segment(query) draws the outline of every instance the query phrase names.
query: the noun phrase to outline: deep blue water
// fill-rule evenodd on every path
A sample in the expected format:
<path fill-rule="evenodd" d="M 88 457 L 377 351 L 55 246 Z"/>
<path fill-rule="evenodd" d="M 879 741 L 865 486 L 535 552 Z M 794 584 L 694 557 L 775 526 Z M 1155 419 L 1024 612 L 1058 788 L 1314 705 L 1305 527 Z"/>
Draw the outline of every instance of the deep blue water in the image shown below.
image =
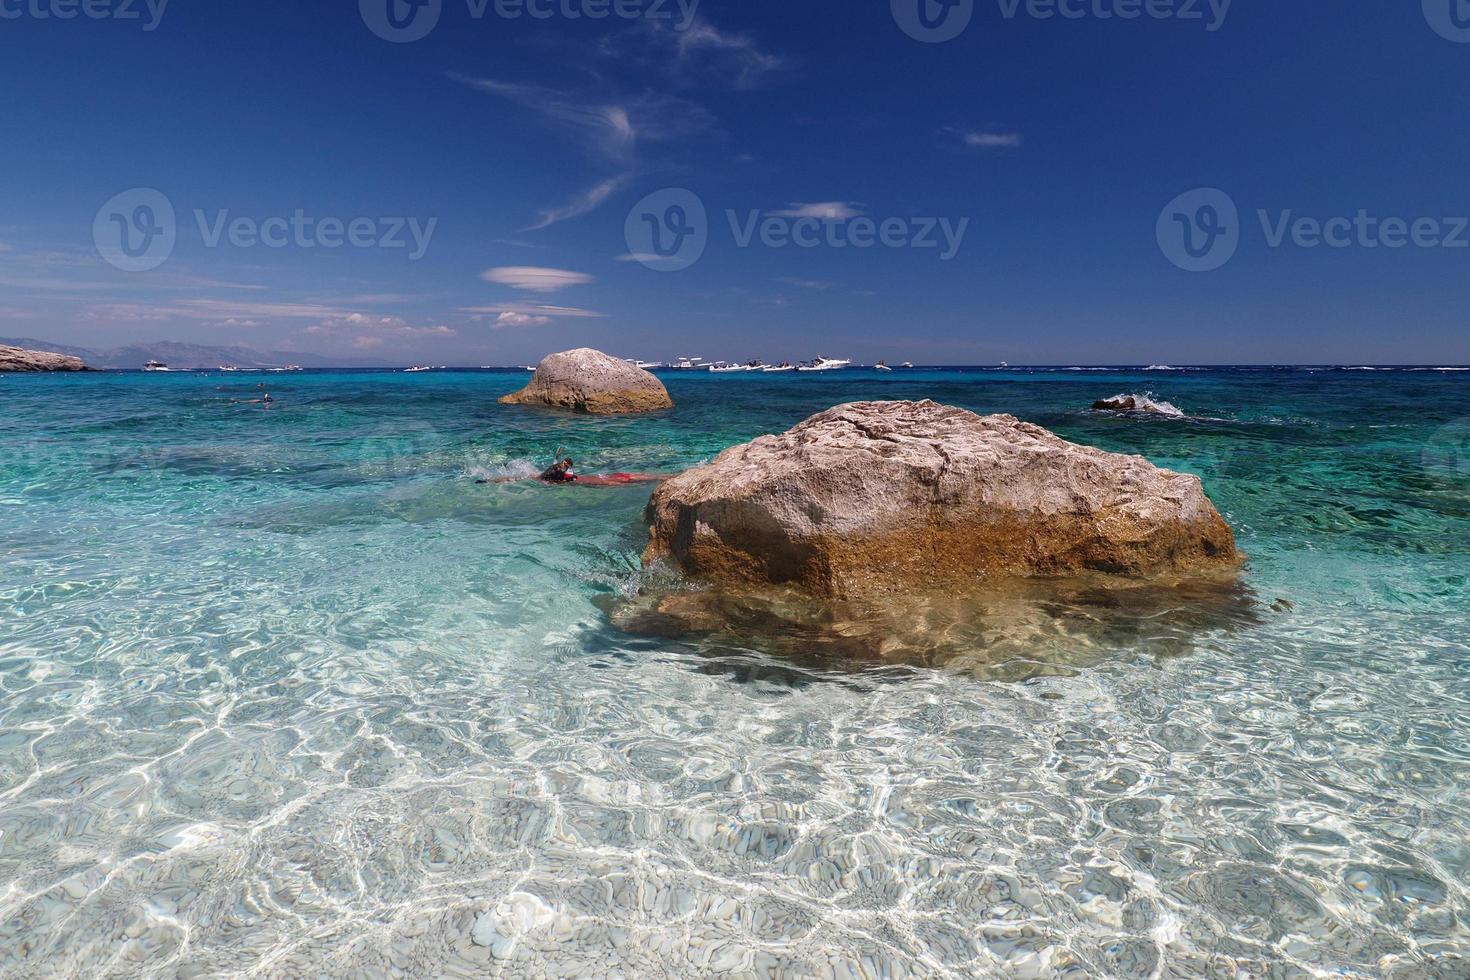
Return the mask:
<path fill-rule="evenodd" d="M 11 375 L 0 386 L 0 973 L 29 975 L 371 974 L 754 975 L 1466 975 L 1470 905 L 1470 372 L 1212 369 L 1183 371 L 931 370 L 775 376 L 664 374 L 677 409 L 641 419 L 582 419 L 496 404 L 525 372 Z M 1247 551 L 1244 616 L 1134 616 L 1126 630 L 1096 629 L 1097 607 L 977 611 L 957 636 L 1005 635 L 981 656 L 950 655 L 916 668 L 800 656 L 800 645 L 625 634 L 608 614 L 638 583 L 647 485 L 604 490 L 476 481 L 533 472 L 560 451 L 586 472 L 676 471 L 845 400 L 925 397 L 986 413 L 1006 411 L 1072 439 L 1199 475 Z M 1182 416 L 1117 416 L 1088 410 L 1096 398 L 1147 391 Z"/>

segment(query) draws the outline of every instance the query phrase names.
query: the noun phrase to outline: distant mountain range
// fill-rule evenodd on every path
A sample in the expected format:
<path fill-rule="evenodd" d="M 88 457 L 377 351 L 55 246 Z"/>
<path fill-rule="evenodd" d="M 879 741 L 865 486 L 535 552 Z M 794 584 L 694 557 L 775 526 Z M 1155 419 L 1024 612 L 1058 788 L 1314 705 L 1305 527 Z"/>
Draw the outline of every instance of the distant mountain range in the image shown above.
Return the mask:
<path fill-rule="evenodd" d="M 36 351 L 64 354 L 80 358 L 89 368 L 140 370 L 150 360 L 160 361 L 176 369 L 215 369 L 222 366 L 235 366 L 243 368 L 268 368 L 294 364 L 309 368 L 351 367 L 385 367 L 394 365 L 381 360 L 325 355 L 296 351 L 261 351 L 242 346 L 211 346 L 167 341 L 131 345 L 105 350 L 98 350 L 58 344 L 32 338 L 0 338 L 0 345 L 8 345 Z"/>

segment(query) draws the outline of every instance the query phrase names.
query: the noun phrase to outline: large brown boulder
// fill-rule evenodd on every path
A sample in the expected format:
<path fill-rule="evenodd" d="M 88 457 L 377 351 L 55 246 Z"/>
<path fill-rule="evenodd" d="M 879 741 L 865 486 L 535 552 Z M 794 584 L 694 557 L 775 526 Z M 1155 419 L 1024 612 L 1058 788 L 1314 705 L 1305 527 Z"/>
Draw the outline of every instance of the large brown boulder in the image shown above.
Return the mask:
<path fill-rule="evenodd" d="M 822 597 L 845 598 L 961 589 L 1001 577 L 1101 573 L 1114 576 L 1163 577 L 1236 569 L 1240 562 L 1232 531 L 1206 496 L 1198 478 L 1159 469 L 1146 460 L 1069 443 L 1037 426 L 1003 415 L 987 417 L 925 401 L 852 403 L 821 412 L 782 435 L 760 437 L 661 485 L 647 508 L 651 529 L 645 564 L 667 558 L 689 575 L 715 580 L 793 585 Z"/>
<path fill-rule="evenodd" d="M 499 399 L 502 404 L 542 405 L 590 414 L 628 414 L 673 408 L 673 403 L 662 383 L 650 373 L 624 361 L 593 349 L 584 348 L 550 355 L 541 361 L 529 385 L 522 390 Z"/>
<path fill-rule="evenodd" d="M 87 370 L 84 363 L 78 358 L 72 356 L 24 349 L 0 344 L 0 372 L 74 372 Z"/>

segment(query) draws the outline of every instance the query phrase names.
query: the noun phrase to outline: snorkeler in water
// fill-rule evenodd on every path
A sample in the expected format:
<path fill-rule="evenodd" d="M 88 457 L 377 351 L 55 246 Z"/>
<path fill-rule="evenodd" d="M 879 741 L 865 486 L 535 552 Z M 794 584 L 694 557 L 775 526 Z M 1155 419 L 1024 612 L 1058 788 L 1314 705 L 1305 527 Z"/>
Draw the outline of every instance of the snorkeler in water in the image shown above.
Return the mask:
<path fill-rule="evenodd" d="M 578 478 L 574 469 L 574 461 L 570 458 L 566 458 L 556 463 L 539 475 L 541 481 L 549 483 L 564 483 L 577 482 Z"/>
<path fill-rule="evenodd" d="M 665 481 L 669 476 L 659 474 L 617 473 L 606 475 L 580 476 L 576 473 L 574 461 L 569 458 L 564 458 L 550 467 L 533 479 L 539 482 L 550 485 L 574 484 L 580 486 L 606 487 L 642 483 L 653 483 Z M 475 481 L 480 484 L 502 484 L 528 481 L 531 477 L 507 476 L 495 478 L 480 478 Z"/>

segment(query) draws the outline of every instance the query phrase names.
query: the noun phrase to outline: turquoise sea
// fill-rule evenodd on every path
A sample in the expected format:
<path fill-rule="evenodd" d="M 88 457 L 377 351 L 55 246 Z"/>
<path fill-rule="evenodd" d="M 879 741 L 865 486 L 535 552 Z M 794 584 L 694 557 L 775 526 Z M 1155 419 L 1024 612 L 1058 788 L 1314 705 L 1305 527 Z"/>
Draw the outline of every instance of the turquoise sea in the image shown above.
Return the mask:
<path fill-rule="evenodd" d="M 525 372 L 0 376 L 0 975 L 11 977 L 397 976 L 848 977 L 1468 977 L 1470 966 L 1470 373 L 1423 370 L 953 370 L 785 376 L 664 375 L 678 409 L 638 420 L 574 418 L 496 404 Z M 1200 475 L 1251 559 L 1227 607 L 1129 609 L 1095 596 L 1051 598 L 1017 619 L 976 610 L 941 656 L 850 659 L 802 636 L 633 634 L 618 628 L 617 606 L 638 590 L 647 486 L 566 488 L 478 480 L 531 473 L 561 450 L 588 472 L 675 471 L 845 400 L 921 397 L 1038 422 L 1065 437 Z M 1092 413 L 1096 398 L 1150 392 L 1179 417 Z M 262 383 L 275 404 L 246 405 Z"/>

